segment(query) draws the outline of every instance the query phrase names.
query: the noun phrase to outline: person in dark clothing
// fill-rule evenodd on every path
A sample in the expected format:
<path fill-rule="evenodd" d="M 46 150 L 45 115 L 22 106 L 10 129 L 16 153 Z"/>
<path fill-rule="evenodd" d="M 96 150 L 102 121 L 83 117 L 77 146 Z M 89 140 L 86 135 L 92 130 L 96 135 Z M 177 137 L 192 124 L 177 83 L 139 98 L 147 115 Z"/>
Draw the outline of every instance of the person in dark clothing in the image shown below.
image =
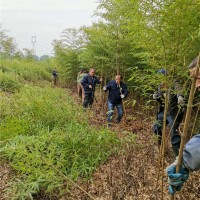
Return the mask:
<path fill-rule="evenodd" d="M 168 166 L 166 170 L 168 178 L 169 185 L 168 189 L 170 194 L 173 195 L 177 192 L 175 191 L 180 191 L 183 186 L 183 185 L 187 180 L 189 177 L 190 172 L 196 171 L 200 170 L 200 134 L 196 134 L 198 135 L 193 136 L 189 142 L 186 145 L 183 151 L 183 155 L 182 159 L 183 161 L 181 167 L 180 172 L 176 173 L 177 159 L 169 166 Z"/>
<path fill-rule="evenodd" d="M 177 81 L 174 81 L 173 87 L 169 93 L 169 107 L 167 113 L 167 125 L 168 123 L 170 127 L 171 137 L 171 142 L 172 146 L 175 156 L 179 155 L 178 154 L 181 140 L 181 138 L 178 131 L 179 126 L 182 121 L 184 113 L 182 109 L 183 108 L 179 109 L 179 107 L 184 105 L 184 98 L 181 92 L 181 89 Z M 159 85 L 158 90 L 157 92 L 153 94 L 153 99 L 158 101 L 159 103 L 157 114 L 156 119 L 157 117 L 157 121 L 154 123 L 153 128 L 154 133 L 158 136 L 158 146 L 160 147 L 162 139 L 162 131 L 164 115 L 164 106 L 166 95 L 166 90 L 164 89 L 164 85 L 163 83 Z M 166 73 L 164 69 L 163 69 L 158 72 L 164 75 L 166 75 Z"/>
<path fill-rule="evenodd" d="M 89 106 L 91 107 L 93 103 L 94 98 L 95 88 L 96 84 L 100 84 L 101 82 L 101 78 L 99 81 L 97 78 L 94 74 L 95 74 L 95 69 L 93 68 L 91 68 L 88 75 L 84 76 L 83 80 L 81 82 L 82 86 L 83 84 L 84 90 L 84 95 L 85 93 L 83 107 L 86 108 Z"/>
<path fill-rule="evenodd" d="M 182 163 L 180 167 L 180 170 L 177 174 L 176 169 L 176 167 L 178 162 L 178 158 L 169 166 L 168 166 L 166 170 L 168 178 L 169 186 L 169 192 L 172 196 L 173 195 L 177 192 L 175 191 L 180 191 L 183 186 L 185 181 L 189 178 L 189 174 L 194 171 L 200 170 L 200 134 L 196 134 L 198 135 L 193 136 L 185 146 L 182 156 Z M 195 85 L 196 89 L 196 93 L 200 93 L 200 70 L 199 66 L 200 62 L 200 58 L 196 57 L 190 64 L 188 67 L 190 72 L 190 77 L 193 78 L 196 76 L 196 80 Z M 200 121 L 196 121 L 195 119 L 196 118 L 191 116 L 191 124 L 197 123 L 198 128 L 199 127 Z M 199 131 L 199 128 L 196 130 Z M 190 131 L 192 131 L 191 128 Z"/>
<path fill-rule="evenodd" d="M 127 86 L 120 80 L 122 80 L 122 76 L 120 75 L 116 75 L 115 80 L 111 80 L 108 84 L 108 85 L 103 87 L 104 92 L 109 91 L 108 100 L 108 126 L 111 126 L 112 117 L 113 115 L 114 109 L 116 106 L 118 113 L 118 115 L 116 123 L 119 123 L 121 120 L 123 116 L 123 112 L 122 99 L 123 99 L 127 96 L 128 92 L 127 91 Z"/>
<path fill-rule="evenodd" d="M 52 79 L 53 85 L 57 85 L 58 73 L 56 69 L 56 68 L 52 70 Z"/>

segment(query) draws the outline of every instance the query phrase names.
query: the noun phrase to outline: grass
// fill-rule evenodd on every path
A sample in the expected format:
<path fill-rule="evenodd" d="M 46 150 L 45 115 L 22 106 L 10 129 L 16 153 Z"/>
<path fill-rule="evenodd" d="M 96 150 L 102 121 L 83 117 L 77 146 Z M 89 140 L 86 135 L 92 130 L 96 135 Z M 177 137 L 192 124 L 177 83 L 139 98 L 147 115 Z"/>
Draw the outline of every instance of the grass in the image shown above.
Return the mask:
<path fill-rule="evenodd" d="M 4 87 L 9 89 L 2 89 L 0 93 L 1 98 L 0 105 L 0 158 L 8 161 L 16 175 L 9 181 L 5 197 L 7 199 L 33 199 L 35 195 L 42 191 L 50 198 L 56 195 L 61 195 L 70 189 L 70 183 L 62 176 L 65 175 L 75 182 L 79 179 L 89 179 L 93 171 L 111 155 L 116 152 L 120 145 L 120 141 L 117 139 L 116 135 L 107 129 L 103 129 L 98 130 L 88 125 L 86 113 L 81 108 L 74 104 L 73 100 L 69 95 L 68 91 L 57 88 L 51 88 L 50 83 L 47 85 L 41 83 L 42 87 L 36 86 L 32 84 L 22 84 L 25 79 L 30 80 L 25 78 L 22 67 L 24 66 L 19 64 L 10 68 L 6 67 L 1 73 L 5 81 L 10 81 L 9 87 Z M 38 77 L 31 77 L 31 81 L 35 81 L 40 79 Z M 46 68 L 45 75 L 48 71 L 48 68 Z M 63 187 L 66 183 L 68 187 Z M 19 66 L 22 66 L 21 70 Z"/>
<path fill-rule="evenodd" d="M 0 66 L 0 70 L 2 73 L 13 74 L 14 74 L 15 78 L 16 76 L 20 76 L 22 82 L 27 81 L 36 83 L 37 82 L 43 80 L 41 81 L 48 80 L 46 81 L 51 81 L 51 72 L 54 64 L 53 61 L 49 60 L 43 61 L 35 61 L 29 62 L 22 60 L 2 60 Z"/>
<path fill-rule="evenodd" d="M 14 74 L 6 72 L 2 73 L 4 72 L 0 71 L 0 90 L 2 91 L 14 93 L 13 92 L 19 91 L 22 85 L 19 80 L 19 77 L 14 75 Z"/>

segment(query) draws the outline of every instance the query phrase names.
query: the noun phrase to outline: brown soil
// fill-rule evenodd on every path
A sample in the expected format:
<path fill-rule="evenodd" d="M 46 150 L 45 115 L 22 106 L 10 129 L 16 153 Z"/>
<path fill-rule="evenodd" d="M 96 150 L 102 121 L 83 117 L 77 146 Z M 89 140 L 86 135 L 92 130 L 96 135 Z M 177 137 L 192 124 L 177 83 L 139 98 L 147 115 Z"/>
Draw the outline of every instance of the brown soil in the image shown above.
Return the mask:
<path fill-rule="evenodd" d="M 0 200 L 6 200 L 6 197 L 5 199 L 4 194 L 7 182 L 11 176 L 11 170 L 8 164 L 3 162 L 2 160 L 0 163 Z"/>
<path fill-rule="evenodd" d="M 135 108 L 128 107 L 125 102 L 127 117 L 119 124 L 114 124 L 111 129 L 112 130 L 118 133 L 118 137 L 121 139 L 126 137 L 127 135 L 135 137 L 135 140 L 131 141 L 127 141 L 122 150 L 119 154 L 111 156 L 105 163 L 100 166 L 92 176 L 92 180 L 87 183 L 82 183 L 81 180 L 78 184 L 90 194 L 95 200 L 149 200 L 162 199 L 161 189 L 162 187 L 161 176 L 157 184 L 158 164 L 159 154 L 155 139 L 153 135 L 151 126 L 152 126 L 154 114 L 153 112 L 143 112 L 141 106 L 135 105 Z M 176 193 L 176 199 L 186 200 L 195 200 L 200 199 L 200 185 L 199 183 L 200 173 L 196 172 L 191 175 L 189 179 L 181 191 Z M 106 115 L 102 116 L 102 103 L 101 96 L 97 95 L 98 102 L 95 102 L 91 111 L 87 111 L 91 124 L 97 127 L 102 126 L 106 126 Z M 73 200 L 78 199 L 85 200 L 91 198 L 86 194 L 75 187 L 73 187 L 70 193 L 63 197 L 62 200 Z M 165 151 L 166 152 L 164 165 L 163 169 L 165 169 L 174 159 L 170 144 L 169 137 L 168 135 Z M 165 200 L 170 199 L 167 188 L 167 178 L 164 171 L 163 184 L 163 199 Z M 104 113 L 106 113 L 106 107 Z"/>
<path fill-rule="evenodd" d="M 161 190 L 162 186 L 160 177 L 157 185 L 158 163 L 158 159 L 159 155 L 154 137 L 151 128 L 154 115 L 152 112 L 143 112 L 141 107 L 137 105 L 133 108 L 130 107 L 126 104 L 127 109 L 126 111 L 127 115 L 120 124 L 113 124 L 111 130 L 117 133 L 119 139 L 130 138 L 125 143 L 122 150 L 117 154 L 113 155 L 94 172 L 90 181 L 79 181 L 77 184 L 91 195 L 96 200 L 151 200 L 162 199 Z M 176 199 L 181 200 L 195 200 L 200 199 L 200 172 L 196 172 L 191 175 L 181 191 L 176 193 Z M 87 110 L 87 114 L 91 124 L 96 127 L 107 126 L 105 113 L 107 109 L 105 105 L 103 116 L 102 103 L 101 95 L 97 95 L 98 102 L 94 103 L 92 110 Z M 91 199 L 88 195 L 75 186 L 72 186 L 70 192 L 59 198 L 50 198 L 57 200 L 87 200 Z M 3 199 L 3 192 L 6 186 L 6 183 L 9 177 L 10 170 L 7 164 L 3 163 L 0 166 L 0 199 Z M 173 156 L 169 142 L 169 138 L 167 138 L 166 153 L 164 165 L 164 169 L 173 160 Z M 167 179 L 164 172 L 163 200 L 171 199 L 167 191 Z M 50 199 L 41 194 L 39 198 L 38 195 L 35 199 L 39 200 L 46 199 L 44 200 Z M 77 103 L 78 101 L 77 96 L 73 90 L 72 95 Z"/>

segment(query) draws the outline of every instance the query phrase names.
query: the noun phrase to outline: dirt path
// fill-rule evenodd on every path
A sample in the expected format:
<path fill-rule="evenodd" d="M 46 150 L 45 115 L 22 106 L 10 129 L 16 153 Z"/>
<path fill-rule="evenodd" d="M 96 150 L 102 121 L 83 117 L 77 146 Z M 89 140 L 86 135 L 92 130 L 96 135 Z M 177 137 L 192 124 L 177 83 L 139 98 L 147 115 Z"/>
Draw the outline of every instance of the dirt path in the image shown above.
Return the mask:
<path fill-rule="evenodd" d="M 0 200 L 4 200 L 2 199 L 6 200 L 6 198 L 4 198 L 4 193 L 6 186 L 6 184 L 11 175 L 11 171 L 9 165 L 6 163 L 0 162 Z"/>
<path fill-rule="evenodd" d="M 118 133 L 119 138 L 123 139 L 123 137 L 128 136 L 134 140 L 128 140 L 120 153 L 112 156 L 96 170 L 92 177 L 92 182 L 84 183 L 79 182 L 79 185 L 85 189 L 89 193 L 97 200 L 147 200 L 161 199 L 161 179 L 159 180 L 158 187 L 156 187 L 158 168 L 158 153 L 156 150 L 156 143 L 151 129 L 152 123 L 152 113 L 143 114 L 140 108 L 127 108 L 127 119 L 123 119 L 121 123 L 112 127 L 112 130 Z M 177 193 L 176 198 L 183 200 L 185 199 L 194 200 L 200 199 L 200 185 L 199 183 L 200 173 L 194 173 L 187 182 L 181 192 Z M 98 100 L 100 102 L 94 104 L 93 108 L 88 116 L 92 125 L 96 127 L 101 126 L 106 126 L 106 116 L 102 116 L 102 105 L 101 100 Z M 63 199 L 91 199 L 85 194 L 75 188 L 73 188 L 70 195 L 63 197 Z M 173 159 L 173 154 L 171 150 L 169 139 L 168 140 L 168 144 L 166 150 L 166 156 L 164 166 L 164 170 Z M 166 200 L 170 199 L 167 189 L 167 178 L 164 173 L 164 199 Z M 73 94 L 73 95 L 77 102 L 77 96 Z M 97 95 L 97 99 L 102 99 L 101 97 Z"/>

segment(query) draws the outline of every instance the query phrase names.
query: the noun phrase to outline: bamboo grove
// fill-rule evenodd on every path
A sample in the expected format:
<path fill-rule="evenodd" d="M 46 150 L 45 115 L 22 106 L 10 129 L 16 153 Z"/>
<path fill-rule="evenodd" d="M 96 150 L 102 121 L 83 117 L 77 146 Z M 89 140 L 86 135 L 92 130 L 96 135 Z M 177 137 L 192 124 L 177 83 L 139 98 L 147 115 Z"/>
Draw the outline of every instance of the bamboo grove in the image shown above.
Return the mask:
<path fill-rule="evenodd" d="M 186 80 L 187 76 L 187 72 L 185 68 L 198 53 L 200 40 L 199 33 L 199 16 L 200 6 L 197 0 L 156 0 L 152 1 L 136 0 L 100 0 L 98 8 L 94 13 L 94 22 L 91 26 L 78 29 L 67 29 L 62 32 L 59 40 L 55 40 L 53 43 L 56 57 L 59 65 L 63 67 L 64 73 L 71 76 L 65 81 L 70 81 L 75 78 L 80 66 L 88 68 L 95 67 L 99 75 L 109 80 L 116 72 L 120 72 L 125 77 L 125 81 L 128 81 L 130 88 L 145 96 L 147 96 L 152 87 L 155 83 L 156 70 L 160 68 L 164 68 L 168 70 L 170 74 L 179 76 Z"/>

